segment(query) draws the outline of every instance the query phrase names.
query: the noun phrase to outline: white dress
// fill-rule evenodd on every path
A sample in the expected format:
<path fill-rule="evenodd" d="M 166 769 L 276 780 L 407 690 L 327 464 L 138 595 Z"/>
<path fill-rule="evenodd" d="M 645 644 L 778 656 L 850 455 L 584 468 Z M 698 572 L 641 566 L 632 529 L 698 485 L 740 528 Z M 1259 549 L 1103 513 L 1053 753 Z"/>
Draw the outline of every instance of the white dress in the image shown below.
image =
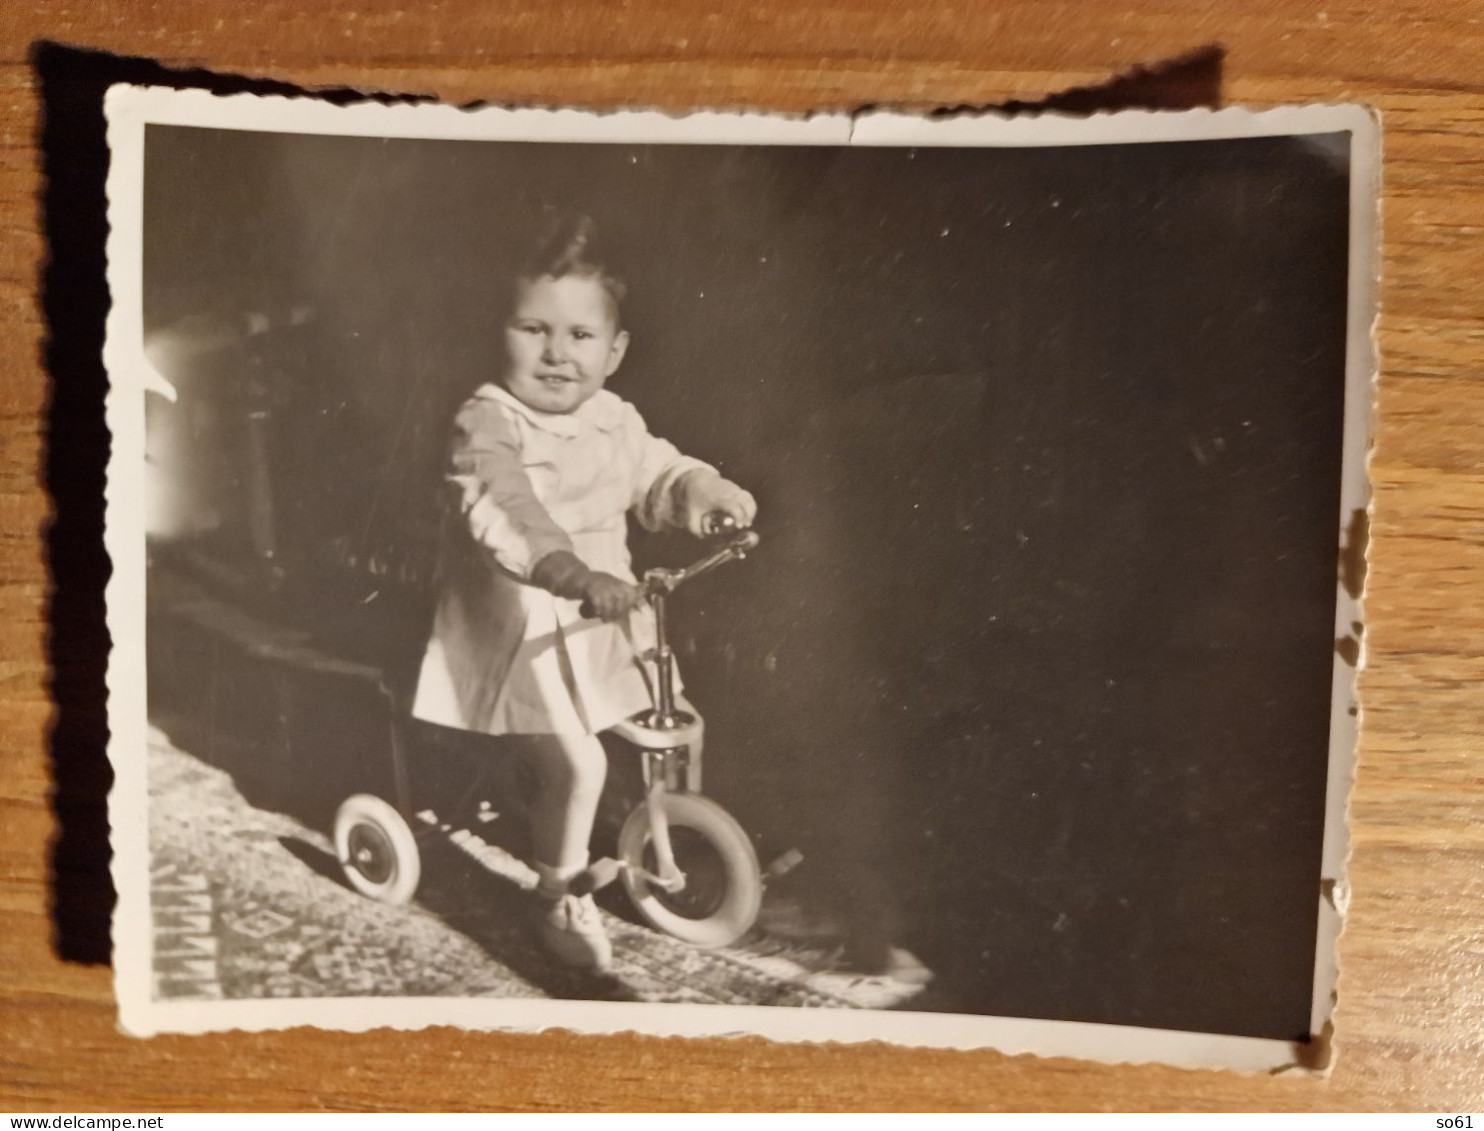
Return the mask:
<path fill-rule="evenodd" d="M 631 511 L 647 529 L 684 528 L 685 516 L 677 511 L 674 488 L 682 475 L 709 467 L 650 434 L 635 407 L 603 389 L 570 414 L 550 415 L 528 407 L 500 386 L 486 383 L 458 412 L 449 474 L 458 521 L 449 523 L 443 539 L 437 608 L 415 695 L 413 715 L 428 722 L 490 734 L 594 734 L 652 706 L 651 669 L 639 657 L 653 645 L 653 614 L 645 604 L 617 623 L 582 617 L 578 601 L 560 598 L 529 583 L 530 569 L 551 551 L 571 550 L 587 567 L 633 581 L 625 518 Z"/>

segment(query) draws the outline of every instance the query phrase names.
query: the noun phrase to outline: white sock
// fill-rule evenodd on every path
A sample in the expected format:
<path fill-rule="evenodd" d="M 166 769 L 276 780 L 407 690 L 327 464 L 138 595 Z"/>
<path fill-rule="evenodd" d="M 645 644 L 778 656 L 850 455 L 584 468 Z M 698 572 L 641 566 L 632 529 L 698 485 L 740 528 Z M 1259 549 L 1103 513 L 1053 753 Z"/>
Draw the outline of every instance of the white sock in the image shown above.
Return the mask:
<path fill-rule="evenodd" d="M 558 867 L 544 864 L 538 861 L 533 864 L 539 878 L 537 893 L 544 897 L 554 899 L 566 895 L 572 879 L 587 869 L 587 861 L 577 865 Z"/>

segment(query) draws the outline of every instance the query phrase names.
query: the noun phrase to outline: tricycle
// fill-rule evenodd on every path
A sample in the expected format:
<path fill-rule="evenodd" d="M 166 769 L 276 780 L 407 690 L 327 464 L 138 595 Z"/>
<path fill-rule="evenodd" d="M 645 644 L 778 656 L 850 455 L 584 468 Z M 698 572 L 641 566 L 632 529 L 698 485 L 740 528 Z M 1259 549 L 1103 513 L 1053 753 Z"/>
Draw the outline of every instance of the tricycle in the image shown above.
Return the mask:
<path fill-rule="evenodd" d="M 732 944 L 751 929 L 761 908 L 763 877 L 752 842 L 739 823 L 718 803 L 702 794 L 703 719 L 676 690 L 674 655 L 670 642 L 668 598 L 682 585 L 728 562 L 743 559 L 761 543 L 757 532 L 739 528 L 723 515 L 709 516 L 706 528 L 715 541 L 711 553 L 684 568 L 650 568 L 643 577 L 643 591 L 656 616 L 656 644 L 649 657 L 656 673 L 653 707 L 621 723 L 609 732 L 639 760 L 645 796 L 621 824 L 616 855 L 599 860 L 573 885 L 574 894 L 585 894 L 619 880 L 640 917 L 653 928 L 689 944 L 708 948 Z M 406 904 L 414 898 L 423 872 L 419 838 L 438 832 L 423 825 L 415 832 L 407 768 L 407 739 L 401 718 L 394 712 L 391 747 L 393 801 L 372 793 L 355 793 L 338 806 L 333 836 L 337 858 L 351 887 L 365 896 L 389 904 Z"/>

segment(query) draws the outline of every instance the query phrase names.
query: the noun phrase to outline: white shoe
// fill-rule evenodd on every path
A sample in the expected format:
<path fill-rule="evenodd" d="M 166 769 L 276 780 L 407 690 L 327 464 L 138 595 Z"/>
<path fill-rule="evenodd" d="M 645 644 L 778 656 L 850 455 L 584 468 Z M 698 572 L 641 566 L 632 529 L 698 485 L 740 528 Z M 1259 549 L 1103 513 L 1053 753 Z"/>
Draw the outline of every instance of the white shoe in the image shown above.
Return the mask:
<path fill-rule="evenodd" d="M 598 910 L 591 895 L 580 896 L 565 894 L 553 899 L 542 897 L 543 913 L 540 926 L 543 943 L 551 954 L 566 965 L 584 969 L 605 970 L 612 962 L 612 948 Z"/>

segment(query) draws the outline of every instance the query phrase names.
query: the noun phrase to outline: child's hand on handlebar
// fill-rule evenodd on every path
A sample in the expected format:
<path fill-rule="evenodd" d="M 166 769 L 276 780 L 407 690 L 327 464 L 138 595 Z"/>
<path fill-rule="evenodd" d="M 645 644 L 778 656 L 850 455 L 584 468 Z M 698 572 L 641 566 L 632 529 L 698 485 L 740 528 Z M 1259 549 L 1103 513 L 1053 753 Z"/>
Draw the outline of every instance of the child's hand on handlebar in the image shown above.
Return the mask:
<path fill-rule="evenodd" d="M 681 509 L 687 531 L 699 538 L 705 537 L 712 532 L 707 520 L 714 515 L 726 515 L 740 528 L 750 527 L 755 520 L 757 508 L 756 501 L 748 491 L 715 473 L 708 471 L 698 471 L 685 477 L 681 482 Z"/>
<path fill-rule="evenodd" d="M 640 603 L 644 593 L 638 586 L 613 575 L 599 571 L 590 571 L 583 586 L 583 601 L 582 612 L 586 615 L 594 615 L 606 621 L 619 620 Z"/>
<path fill-rule="evenodd" d="M 583 602 L 582 612 L 586 616 L 596 616 L 609 621 L 621 619 L 643 599 L 643 591 L 636 585 L 611 574 L 590 569 L 573 552 L 557 551 L 544 556 L 532 570 L 530 577 L 532 583 L 561 597 Z"/>

